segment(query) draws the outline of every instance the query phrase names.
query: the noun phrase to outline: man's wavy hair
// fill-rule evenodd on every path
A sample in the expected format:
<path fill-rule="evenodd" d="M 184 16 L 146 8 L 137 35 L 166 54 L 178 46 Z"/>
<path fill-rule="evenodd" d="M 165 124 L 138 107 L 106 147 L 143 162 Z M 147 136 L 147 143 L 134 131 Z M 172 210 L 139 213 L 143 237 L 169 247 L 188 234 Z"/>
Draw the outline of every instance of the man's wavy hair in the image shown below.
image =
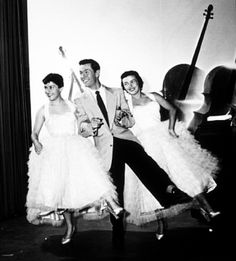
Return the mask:
<path fill-rule="evenodd" d="M 79 65 L 81 65 L 90 64 L 92 69 L 93 69 L 94 73 L 95 72 L 98 70 L 100 70 L 100 66 L 98 62 L 92 59 L 84 59 L 79 61 Z"/>

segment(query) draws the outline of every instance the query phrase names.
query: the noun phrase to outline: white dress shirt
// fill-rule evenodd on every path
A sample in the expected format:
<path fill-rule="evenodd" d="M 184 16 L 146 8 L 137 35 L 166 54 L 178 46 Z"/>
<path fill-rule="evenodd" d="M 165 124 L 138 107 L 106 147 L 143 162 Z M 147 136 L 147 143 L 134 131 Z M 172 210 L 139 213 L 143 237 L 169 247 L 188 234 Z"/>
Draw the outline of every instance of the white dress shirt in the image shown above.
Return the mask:
<path fill-rule="evenodd" d="M 101 97 L 106 108 L 107 110 L 107 105 L 106 96 L 105 89 L 101 84 L 101 87 L 99 89 L 95 90 L 89 89 L 89 90 L 93 96 L 96 102 L 97 102 L 96 93 L 96 91 L 99 91 Z"/>

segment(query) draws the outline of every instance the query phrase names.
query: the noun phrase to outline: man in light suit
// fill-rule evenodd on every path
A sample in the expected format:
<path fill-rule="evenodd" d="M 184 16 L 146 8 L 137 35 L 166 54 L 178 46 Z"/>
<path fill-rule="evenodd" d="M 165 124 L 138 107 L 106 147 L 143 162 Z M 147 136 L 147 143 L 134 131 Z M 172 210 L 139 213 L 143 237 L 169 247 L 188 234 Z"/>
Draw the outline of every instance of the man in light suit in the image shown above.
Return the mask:
<path fill-rule="evenodd" d="M 84 59 L 79 62 L 80 68 L 80 77 L 86 88 L 83 94 L 74 101 L 78 108 L 79 130 L 84 137 L 93 136 L 95 144 L 103 159 L 106 170 L 110 172 L 115 186 L 117 187 L 118 197 L 120 205 L 123 206 L 124 177 L 125 169 L 125 164 L 128 164 L 133 171 L 147 188 L 158 200 L 161 204 L 165 207 L 179 203 L 188 202 L 192 200 L 190 197 L 175 187 L 168 176 L 144 150 L 139 141 L 129 129 L 136 123 L 130 111 L 121 88 L 110 88 L 103 85 L 99 82 L 100 71 L 100 67 L 98 63 L 91 59 Z M 113 228 L 113 241 L 122 240 L 124 236 L 123 217 L 116 219 L 111 215 L 110 217 Z M 93 128 L 93 122 L 95 118 L 102 118 L 102 123 Z M 100 105 L 102 98 L 103 104 Z"/>

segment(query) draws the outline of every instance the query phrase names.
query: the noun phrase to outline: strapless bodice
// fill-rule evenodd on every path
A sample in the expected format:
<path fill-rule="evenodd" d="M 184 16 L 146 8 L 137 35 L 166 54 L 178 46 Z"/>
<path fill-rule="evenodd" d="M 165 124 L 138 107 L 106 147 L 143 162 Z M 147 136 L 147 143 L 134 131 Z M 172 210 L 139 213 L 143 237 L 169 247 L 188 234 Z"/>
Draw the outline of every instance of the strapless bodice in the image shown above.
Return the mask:
<path fill-rule="evenodd" d="M 45 104 L 45 116 L 46 120 L 45 122 L 45 126 L 49 134 L 54 136 L 61 135 L 72 135 L 76 134 L 76 118 L 74 114 L 74 110 L 75 110 L 72 104 L 68 104 L 69 111 L 66 112 L 62 114 L 53 114 L 49 113 L 49 106 Z"/>

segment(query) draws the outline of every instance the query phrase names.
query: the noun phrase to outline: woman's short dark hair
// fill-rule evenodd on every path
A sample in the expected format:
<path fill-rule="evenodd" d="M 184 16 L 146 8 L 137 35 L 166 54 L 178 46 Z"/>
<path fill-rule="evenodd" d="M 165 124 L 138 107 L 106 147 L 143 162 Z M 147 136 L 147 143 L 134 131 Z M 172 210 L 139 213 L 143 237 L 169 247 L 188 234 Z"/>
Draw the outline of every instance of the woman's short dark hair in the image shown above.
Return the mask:
<path fill-rule="evenodd" d="M 46 84 L 50 82 L 52 82 L 56 84 L 59 88 L 63 87 L 64 85 L 63 77 L 60 75 L 56 73 L 51 73 L 49 74 L 42 80 L 44 84 Z"/>
<path fill-rule="evenodd" d="M 84 59 L 79 61 L 79 65 L 81 65 L 90 64 L 92 69 L 93 69 L 94 73 L 95 72 L 98 70 L 100 70 L 100 66 L 98 62 L 92 59 Z"/>
<path fill-rule="evenodd" d="M 125 90 L 122 79 L 129 76 L 133 76 L 137 79 L 139 86 L 140 90 L 144 89 L 143 88 L 143 81 L 139 74 L 138 73 L 138 72 L 130 70 L 131 71 L 124 71 L 126 72 L 122 73 L 121 78 L 121 85 L 124 90 Z"/>

